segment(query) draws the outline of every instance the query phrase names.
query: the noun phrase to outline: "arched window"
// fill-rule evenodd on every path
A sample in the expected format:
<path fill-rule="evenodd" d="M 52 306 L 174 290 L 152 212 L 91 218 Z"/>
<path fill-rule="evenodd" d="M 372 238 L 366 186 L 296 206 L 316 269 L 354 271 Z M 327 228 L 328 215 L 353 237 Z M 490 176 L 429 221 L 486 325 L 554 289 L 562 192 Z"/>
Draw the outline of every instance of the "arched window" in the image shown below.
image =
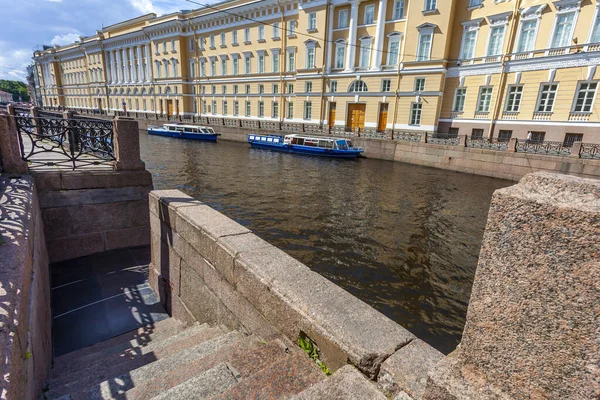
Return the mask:
<path fill-rule="evenodd" d="M 350 86 L 348 91 L 351 92 L 367 92 L 368 90 L 367 86 L 365 82 L 361 80 L 355 80 Z"/>

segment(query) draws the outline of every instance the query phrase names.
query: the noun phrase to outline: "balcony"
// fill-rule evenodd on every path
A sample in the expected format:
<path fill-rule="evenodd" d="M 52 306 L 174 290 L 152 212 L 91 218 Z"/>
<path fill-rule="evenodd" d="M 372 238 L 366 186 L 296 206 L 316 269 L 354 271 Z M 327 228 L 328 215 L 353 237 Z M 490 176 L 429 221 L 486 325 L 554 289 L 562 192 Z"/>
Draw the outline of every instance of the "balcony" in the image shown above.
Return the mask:
<path fill-rule="evenodd" d="M 506 120 L 516 120 L 518 116 L 519 113 L 517 112 L 503 112 L 502 117 L 501 119 Z"/>
<path fill-rule="evenodd" d="M 489 117 L 489 112 L 475 112 L 474 117 L 476 119 L 488 119 Z"/>
<path fill-rule="evenodd" d="M 535 121 L 550 121 L 552 116 L 552 113 L 544 112 L 534 112 L 533 114 L 533 118 L 531 118 Z"/>
<path fill-rule="evenodd" d="M 589 122 L 591 113 L 579 113 L 573 112 L 569 114 L 569 119 L 567 119 L 571 122 Z"/>

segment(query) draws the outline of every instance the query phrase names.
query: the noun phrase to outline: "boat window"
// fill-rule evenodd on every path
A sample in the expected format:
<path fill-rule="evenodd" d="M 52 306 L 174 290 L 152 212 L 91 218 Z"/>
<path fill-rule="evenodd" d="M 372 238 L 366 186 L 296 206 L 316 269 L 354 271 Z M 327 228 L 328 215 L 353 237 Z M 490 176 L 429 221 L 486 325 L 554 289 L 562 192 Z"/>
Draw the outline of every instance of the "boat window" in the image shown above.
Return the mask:
<path fill-rule="evenodd" d="M 260 140 L 262 141 L 266 141 L 267 138 L 265 137 L 261 137 Z"/>
<path fill-rule="evenodd" d="M 267 138 L 267 142 L 273 142 L 273 138 Z"/>
<path fill-rule="evenodd" d="M 207 132 L 211 134 L 213 134 L 215 132 L 213 128 L 206 128 Z"/>
<path fill-rule="evenodd" d="M 172 126 L 168 126 L 168 130 L 172 131 L 176 131 L 176 127 Z"/>
<path fill-rule="evenodd" d="M 305 145 L 308 146 L 314 147 L 318 147 L 318 140 L 312 139 L 306 139 L 305 141 Z"/>
<path fill-rule="evenodd" d="M 297 144 L 300 145 L 305 145 L 305 140 L 302 138 L 298 138 L 297 140 Z"/>
<path fill-rule="evenodd" d="M 336 140 L 337 148 L 343 150 L 347 150 L 348 148 L 348 146 L 345 140 Z"/>
<path fill-rule="evenodd" d="M 250 135 L 249 138 L 250 140 L 254 140 L 255 138 L 255 136 L 254 135 Z"/>
<path fill-rule="evenodd" d="M 348 140 L 346 141 L 348 146 L 351 148 L 353 148 L 353 145 L 351 140 Z"/>
<path fill-rule="evenodd" d="M 192 132 L 194 131 L 193 128 L 189 127 L 185 127 L 184 130 L 186 132 Z"/>
<path fill-rule="evenodd" d="M 280 141 L 280 139 L 279 138 L 275 138 L 274 141 L 274 143 L 279 143 Z"/>
<path fill-rule="evenodd" d="M 184 130 L 184 128 L 178 127 L 176 127 L 176 130 L 179 132 L 183 132 Z"/>

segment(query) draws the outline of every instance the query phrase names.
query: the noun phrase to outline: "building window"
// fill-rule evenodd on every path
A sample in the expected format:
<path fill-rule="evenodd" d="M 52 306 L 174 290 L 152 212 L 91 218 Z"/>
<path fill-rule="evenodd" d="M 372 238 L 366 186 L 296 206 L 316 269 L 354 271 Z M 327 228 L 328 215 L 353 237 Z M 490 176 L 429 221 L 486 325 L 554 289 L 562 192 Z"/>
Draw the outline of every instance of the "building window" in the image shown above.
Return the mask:
<path fill-rule="evenodd" d="M 204 44 L 204 38 L 202 37 L 201 36 L 198 40 L 199 45 L 199 49 L 202 51 L 206 50 L 205 49 Z"/>
<path fill-rule="evenodd" d="M 280 27 L 278 22 L 276 22 L 275 24 L 274 22 L 272 29 L 273 27 L 273 38 L 276 39 L 280 38 Z"/>
<path fill-rule="evenodd" d="M 558 85 L 559 84 L 541 84 L 540 91 L 536 108 L 536 112 L 541 113 L 549 113 L 553 111 L 553 106 L 555 101 Z"/>
<path fill-rule="evenodd" d="M 397 66 L 399 57 L 400 38 L 400 34 L 393 34 L 389 36 L 388 42 L 388 54 L 387 65 L 392 66 Z"/>
<path fill-rule="evenodd" d="M 530 132 L 529 132 L 527 137 L 527 141 L 535 143 L 543 143 L 545 140 L 545 132 L 538 132 L 532 131 Z"/>
<path fill-rule="evenodd" d="M 288 102 L 287 114 L 287 118 L 290 119 L 294 118 L 293 117 L 293 102 Z"/>
<path fill-rule="evenodd" d="M 501 130 L 499 131 L 498 140 L 500 142 L 507 142 L 511 139 L 512 135 L 512 131 L 510 130 Z"/>
<path fill-rule="evenodd" d="M 227 101 L 224 100 L 222 103 L 222 115 L 227 115 L 228 113 L 228 106 Z"/>
<path fill-rule="evenodd" d="M 483 129 L 475 128 L 473 129 L 472 130 L 471 139 L 482 139 L 484 130 Z"/>
<path fill-rule="evenodd" d="M 273 53 L 272 56 L 272 71 L 276 73 L 277 72 L 279 72 L 279 53 Z"/>
<path fill-rule="evenodd" d="M 425 0 L 424 3 L 424 11 L 433 11 L 437 9 L 437 0 Z"/>
<path fill-rule="evenodd" d="M 287 93 L 289 94 L 293 94 L 294 92 L 294 85 L 292 83 L 288 83 L 287 88 Z"/>
<path fill-rule="evenodd" d="M 505 111 L 508 112 L 519 112 L 523 91 L 523 85 L 510 85 L 507 96 L 506 108 Z"/>
<path fill-rule="evenodd" d="M 361 80 L 355 80 L 350 86 L 348 90 L 348 92 L 367 92 L 368 88 L 365 82 Z"/>
<path fill-rule="evenodd" d="M 311 46 L 312 47 L 307 47 L 307 51 L 306 68 L 309 69 L 315 68 L 315 48 Z"/>
<path fill-rule="evenodd" d="M 288 72 L 295 71 L 295 53 L 292 51 L 288 51 L 287 64 L 287 70 Z"/>
<path fill-rule="evenodd" d="M 258 87 L 258 93 L 260 94 L 264 94 L 264 86 L 263 84 L 259 84 Z"/>
<path fill-rule="evenodd" d="M 330 81 L 330 92 L 335 93 L 337 92 L 337 81 Z"/>
<path fill-rule="evenodd" d="M 245 87 L 245 92 L 246 94 L 250 94 L 251 93 L 250 86 L 248 83 Z"/>
<path fill-rule="evenodd" d="M 308 93 L 312 92 L 312 90 L 313 86 L 311 81 L 307 81 L 306 83 L 305 81 L 305 92 Z"/>
<path fill-rule="evenodd" d="M 463 32 L 462 44 L 461 45 L 460 59 L 462 60 L 466 59 L 470 59 L 474 57 L 476 41 L 477 39 L 477 29 L 468 29 Z"/>
<path fill-rule="evenodd" d="M 175 40 L 171 40 L 171 51 L 174 52 L 176 51 L 175 46 L 176 42 Z"/>
<path fill-rule="evenodd" d="M 389 79 L 383 79 L 382 82 L 382 92 L 389 92 L 391 89 L 391 80 Z"/>
<path fill-rule="evenodd" d="M 250 74 L 251 72 L 251 61 L 250 56 L 245 56 L 245 68 L 244 70 L 245 74 Z"/>
<path fill-rule="evenodd" d="M 169 61 L 165 60 L 164 59 L 163 64 L 165 72 L 165 78 L 169 78 L 170 77 L 169 73 L 168 62 Z"/>
<path fill-rule="evenodd" d="M 477 106 L 477 112 L 481 112 L 485 113 L 489 112 L 492 96 L 493 88 L 491 87 L 481 87 L 480 89 L 478 101 Z"/>
<path fill-rule="evenodd" d="M 233 102 L 233 114 L 234 116 L 238 116 L 239 114 L 239 103 L 237 100 Z"/>
<path fill-rule="evenodd" d="M 432 42 L 432 33 L 425 34 L 420 34 L 419 39 L 417 51 L 416 61 L 426 61 L 430 59 L 431 46 Z"/>
<path fill-rule="evenodd" d="M 291 37 L 295 36 L 296 28 L 296 22 L 295 20 L 291 20 L 290 22 L 289 20 L 288 31 L 288 36 Z"/>
<path fill-rule="evenodd" d="M 463 112 L 464 110 L 464 105 L 466 97 L 466 88 L 457 88 L 455 94 L 454 103 L 452 111 L 455 112 Z"/>
<path fill-rule="evenodd" d="M 538 21 L 536 18 L 532 20 L 528 20 L 522 21 L 517 49 L 517 52 L 529 52 L 533 50 L 535 45 L 535 39 Z"/>
<path fill-rule="evenodd" d="M 415 78 L 414 85 L 414 91 L 416 92 L 420 92 L 424 91 L 425 87 L 425 78 Z"/>
<path fill-rule="evenodd" d="M 451 127 L 450 129 L 449 127 L 448 137 L 451 138 L 457 138 L 459 133 L 459 128 L 455 127 Z"/>
<path fill-rule="evenodd" d="M 223 31 L 220 35 L 220 37 L 221 47 L 225 47 L 226 45 L 226 35 Z"/>
<path fill-rule="evenodd" d="M 264 116 L 264 101 L 259 101 L 258 104 L 258 116 L 259 118 L 263 118 Z"/>
<path fill-rule="evenodd" d="M 308 25 L 308 31 L 316 31 L 317 27 L 317 17 L 316 12 L 311 12 L 313 13 L 309 13 L 308 20 L 309 18 Z"/>
<path fill-rule="evenodd" d="M 237 31 L 238 30 L 233 30 L 232 33 L 232 45 L 236 45 L 238 44 Z"/>
<path fill-rule="evenodd" d="M 247 100 L 245 106 L 246 104 L 245 115 L 246 117 L 250 117 L 251 115 L 251 102 Z"/>
<path fill-rule="evenodd" d="M 368 68 L 370 64 L 371 52 L 373 38 L 369 37 L 361 39 L 360 53 L 359 60 L 359 66 L 362 68 Z"/>
<path fill-rule="evenodd" d="M 502 49 L 504 41 L 505 33 L 505 26 L 504 25 L 500 26 L 495 26 L 491 28 L 488 48 L 487 55 L 489 56 L 502 55 Z"/>
<path fill-rule="evenodd" d="M 304 118 L 305 120 L 309 120 L 311 119 L 312 109 L 312 102 L 310 101 L 305 101 L 304 104 Z"/>
<path fill-rule="evenodd" d="M 372 24 L 374 23 L 374 19 L 375 5 L 371 4 L 372 5 L 367 5 L 365 8 L 364 20 L 364 24 Z"/>
<path fill-rule="evenodd" d="M 279 118 L 279 109 L 278 102 L 273 102 L 272 105 L 272 118 Z"/>
<path fill-rule="evenodd" d="M 212 102 L 212 114 L 215 115 L 217 114 L 217 102 L 218 101 L 214 100 Z"/>
<path fill-rule="evenodd" d="M 211 34 L 210 37 L 210 48 L 213 49 L 216 47 L 215 44 L 215 39 L 214 34 Z"/>
<path fill-rule="evenodd" d="M 340 69 L 344 68 L 345 59 L 346 43 L 346 42 L 341 41 L 343 42 L 336 42 L 335 45 L 335 57 L 334 66 L 335 68 Z"/>
<path fill-rule="evenodd" d="M 263 27 L 262 25 L 258 27 L 258 40 L 260 41 L 264 41 L 264 25 Z"/>
<path fill-rule="evenodd" d="M 194 39 L 193 38 L 189 40 L 189 49 L 190 51 L 194 51 L 195 49 Z"/>
<path fill-rule="evenodd" d="M 411 105 L 410 120 L 409 124 L 417 126 L 421 124 L 422 103 L 412 103 Z"/>
<path fill-rule="evenodd" d="M 206 75 L 205 61 L 203 59 L 200 63 L 200 75 L 201 77 L 205 77 Z"/>
<path fill-rule="evenodd" d="M 394 5 L 393 18 L 397 20 L 398 19 L 402 19 L 404 16 L 405 0 L 395 0 Z"/>
<path fill-rule="evenodd" d="M 555 23 L 554 32 L 551 45 L 552 48 L 563 47 L 569 46 L 571 43 L 571 39 L 575 14 L 574 12 L 557 15 Z"/>
<path fill-rule="evenodd" d="M 579 85 L 573 106 L 573 112 L 584 113 L 589 113 L 591 112 L 598 84 L 597 82 L 580 82 Z"/>
<path fill-rule="evenodd" d="M 222 85 L 222 94 L 226 94 L 227 92 L 227 87 L 226 85 Z"/>
<path fill-rule="evenodd" d="M 211 76 L 216 76 L 216 60 L 212 59 L 210 65 L 211 72 Z"/>
<path fill-rule="evenodd" d="M 234 94 L 238 94 L 238 85 L 236 84 L 237 85 L 233 85 L 233 92 Z"/>
<path fill-rule="evenodd" d="M 278 84 L 273 84 L 272 88 L 273 90 L 273 94 L 278 94 L 279 92 L 279 88 Z"/>
<path fill-rule="evenodd" d="M 222 59 L 221 62 L 221 75 L 223 75 L 223 76 L 227 74 L 227 61 L 226 59 Z"/>
<path fill-rule="evenodd" d="M 566 133 L 563 145 L 566 147 L 572 147 L 572 145 L 576 142 L 582 142 L 583 140 L 583 134 L 571 133 Z"/>
<path fill-rule="evenodd" d="M 258 73 L 264 73 L 265 71 L 265 58 L 264 54 L 259 54 L 258 57 Z"/>
<path fill-rule="evenodd" d="M 167 53 L 167 42 L 166 42 L 161 43 L 163 44 L 163 53 Z"/>
<path fill-rule="evenodd" d="M 193 59 L 189 61 L 190 76 L 193 78 L 195 77 L 195 63 Z"/>
<path fill-rule="evenodd" d="M 469 8 L 476 7 L 478 7 L 482 5 L 482 0 L 469 0 Z M 495 1 L 498 2 L 497 0 Z"/>
<path fill-rule="evenodd" d="M 247 43 L 251 42 L 250 41 L 250 28 L 245 28 L 244 31 L 244 41 Z"/>
<path fill-rule="evenodd" d="M 233 58 L 233 75 L 238 75 L 239 73 L 239 62 L 237 57 L 235 58 Z"/>
<path fill-rule="evenodd" d="M 212 95 L 216 94 L 216 85 L 212 85 L 211 88 L 211 94 L 214 94 Z"/>
<path fill-rule="evenodd" d="M 338 28 L 347 28 L 348 26 L 348 10 L 346 9 L 342 9 L 344 10 L 340 10 L 338 14 Z"/>
<path fill-rule="evenodd" d="M 592 30 L 592 34 L 590 40 L 591 43 L 596 43 L 600 42 L 600 11 L 598 11 L 597 14 L 596 18 L 593 24 Z"/>

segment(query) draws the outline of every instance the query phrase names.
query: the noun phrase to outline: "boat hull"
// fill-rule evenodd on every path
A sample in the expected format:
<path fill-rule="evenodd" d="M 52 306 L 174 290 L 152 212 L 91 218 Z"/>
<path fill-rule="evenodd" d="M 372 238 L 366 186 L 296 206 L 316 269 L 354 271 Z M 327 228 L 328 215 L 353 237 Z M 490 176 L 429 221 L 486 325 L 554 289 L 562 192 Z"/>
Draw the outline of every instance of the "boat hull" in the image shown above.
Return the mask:
<path fill-rule="evenodd" d="M 189 132 L 182 132 L 172 131 L 154 128 L 147 128 L 148 134 L 169 137 L 173 137 L 178 138 L 196 140 L 217 142 L 218 134 L 193 133 Z"/>
<path fill-rule="evenodd" d="M 266 149 L 274 151 L 289 153 L 337 158 L 346 158 L 348 159 L 355 158 L 361 154 L 362 150 L 346 150 L 328 149 L 313 147 L 272 143 L 254 142 L 249 142 L 252 148 Z"/>

